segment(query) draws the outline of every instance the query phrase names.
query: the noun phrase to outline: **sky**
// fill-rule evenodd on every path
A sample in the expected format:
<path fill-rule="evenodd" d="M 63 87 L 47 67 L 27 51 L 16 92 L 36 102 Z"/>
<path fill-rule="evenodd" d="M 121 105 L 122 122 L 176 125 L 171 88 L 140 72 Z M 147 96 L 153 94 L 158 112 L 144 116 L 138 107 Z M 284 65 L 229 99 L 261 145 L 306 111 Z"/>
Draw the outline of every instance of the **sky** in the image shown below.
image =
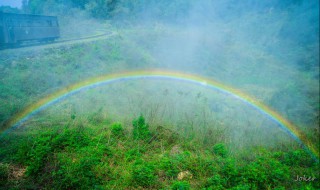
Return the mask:
<path fill-rule="evenodd" d="M 20 8 L 22 4 L 22 0 L 0 0 L 0 6 L 9 6 L 17 8 Z"/>

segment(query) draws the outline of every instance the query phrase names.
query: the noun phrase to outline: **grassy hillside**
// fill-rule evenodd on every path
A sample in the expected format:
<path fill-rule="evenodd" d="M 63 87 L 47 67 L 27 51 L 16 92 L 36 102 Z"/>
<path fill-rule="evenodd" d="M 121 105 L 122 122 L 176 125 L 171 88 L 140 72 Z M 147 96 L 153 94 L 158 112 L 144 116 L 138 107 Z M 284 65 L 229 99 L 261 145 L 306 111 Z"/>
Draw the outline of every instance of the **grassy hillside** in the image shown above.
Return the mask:
<path fill-rule="evenodd" d="M 11 188 L 18 189 L 141 189 L 302 189 L 316 189 L 320 188 L 317 182 L 302 182 L 294 181 L 297 175 L 318 176 L 319 163 L 315 163 L 303 149 L 290 150 L 279 152 L 258 147 L 252 152 L 247 152 L 240 157 L 232 156 L 224 143 L 208 144 L 202 142 L 191 136 L 181 136 L 178 132 L 170 130 L 168 126 L 150 126 L 142 115 L 133 120 L 131 125 L 125 126 L 120 123 L 110 123 L 110 120 L 104 119 L 100 122 L 92 121 L 86 125 L 74 116 L 70 119 L 70 123 L 63 126 L 58 124 L 51 128 L 34 126 L 27 132 L 20 130 L 8 136 L 1 143 L 0 162 L 0 170 L 1 186 L 5 189 Z M 37 132 L 41 129 L 41 133 Z"/>
<path fill-rule="evenodd" d="M 319 165 L 304 148 L 289 135 L 279 128 L 278 124 L 256 110 L 235 98 L 202 86 L 175 81 L 141 79 L 109 84 L 75 94 L 51 106 L 32 117 L 18 128 L 0 138 L 0 189 L 258 189 L 319 189 Z M 299 130 L 303 131 L 314 145 L 319 149 L 319 113 L 318 80 L 314 69 L 307 70 L 293 65 L 280 56 L 266 53 L 262 47 L 245 41 L 249 39 L 232 40 L 235 36 L 217 23 L 201 30 L 186 27 L 165 25 L 158 23 L 153 25 L 113 30 L 118 33 L 111 38 L 97 41 L 28 48 L 5 50 L 0 52 L 0 130 L 7 129 L 6 123 L 25 108 L 67 86 L 101 75 L 143 69 L 161 69 L 191 73 L 215 79 L 252 96 L 275 110 L 298 126 Z M 298 48 L 289 52 L 286 56 L 303 55 L 317 59 L 313 51 Z M 298 177 L 317 178 L 312 181 L 294 181 Z M 212 36 L 211 28 L 217 28 L 221 30 Z"/>

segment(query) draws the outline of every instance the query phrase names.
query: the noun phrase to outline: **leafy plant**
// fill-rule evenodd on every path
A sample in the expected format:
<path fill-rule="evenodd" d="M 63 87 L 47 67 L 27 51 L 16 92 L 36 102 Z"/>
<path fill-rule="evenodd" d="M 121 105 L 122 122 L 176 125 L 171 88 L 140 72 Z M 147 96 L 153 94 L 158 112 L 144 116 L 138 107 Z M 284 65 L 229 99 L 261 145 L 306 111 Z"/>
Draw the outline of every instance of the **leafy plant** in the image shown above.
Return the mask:
<path fill-rule="evenodd" d="M 279 186 L 281 183 L 281 181 L 286 181 L 290 180 L 289 169 L 287 166 L 282 164 L 277 160 L 267 156 L 263 156 L 265 157 L 259 157 L 256 161 L 252 162 L 242 169 L 242 175 L 246 182 L 250 184 L 254 184 L 260 189 L 266 189 L 268 185 L 269 186 L 274 187 L 272 188 Z"/>
<path fill-rule="evenodd" d="M 215 175 L 207 179 L 205 186 L 206 188 L 213 189 L 217 189 L 217 190 L 221 189 L 225 189 L 226 183 L 226 182 L 225 178 L 223 178 L 218 174 Z"/>
<path fill-rule="evenodd" d="M 28 165 L 27 169 L 26 174 L 32 176 L 36 176 L 40 175 L 40 172 L 42 168 L 46 162 L 49 155 L 52 151 L 52 145 L 50 144 L 51 136 L 49 135 L 45 135 L 40 138 L 37 139 L 33 144 L 33 145 L 27 154 L 27 165 Z"/>
<path fill-rule="evenodd" d="M 176 181 L 171 185 L 171 189 L 174 190 L 189 190 L 190 188 L 190 184 L 188 182 L 184 181 Z"/>
<path fill-rule="evenodd" d="M 132 170 L 132 177 L 134 184 L 139 186 L 146 187 L 150 187 L 156 185 L 156 180 L 157 178 L 155 174 L 155 169 L 154 165 L 150 164 L 151 163 L 142 162 L 142 160 L 139 160 L 134 163 Z"/>
<path fill-rule="evenodd" d="M 282 162 L 283 163 L 289 166 L 297 166 L 308 167 L 313 166 L 315 162 L 312 159 L 308 153 L 304 150 L 293 150 L 295 151 L 290 151 L 284 154 L 283 153 Z"/>
<path fill-rule="evenodd" d="M 5 163 L 0 163 L 0 184 L 1 186 L 5 185 L 6 181 L 7 182 L 10 170 L 10 165 Z"/>
<path fill-rule="evenodd" d="M 227 150 L 224 144 L 223 143 L 219 143 L 214 145 L 212 151 L 213 149 L 213 153 L 222 157 L 226 157 L 227 155 Z"/>
<path fill-rule="evenodd" d="M 133 120 L 132 125 L 133 123 L 133 138 L 136 139 L 143 140 L 147 140 L 149 139 L 151 134 L 149 130 L 149 125 L 145 122 L 145 118 L 141 115 L 140 114 L 139 118 Z"/>
<path fill-rule="evenodd" d="M 119 137 L 117 136 L 121 136 L 124 135 L 124 131 L 122 126 L 121 123 L 113 123 L 110 128 L 113 135 Z"/>
<path fill-rule="evenodd" d="M 85 148 L 77 153 L 71 154 L 66 154 L 62 153 L 58 155 L 58 169 L 53 174 L 54 186 L 58 189 L 91 189 L 98 185 L 102 183 L 101 178 L 96 176 L 95 167 L 97 165 L 100 163 L 100 158 L 99 154 L 93 154 L 87 155 L 89 149 Z M 90 153 L 94 153 L 91 150 Z"/>
<path fill-rule="evenodd" d="M 177 164 L 175 164 L 173 160 L 168 157 L 163 157 L 160 161 L 159 165 L 160 169 L 164 170 L 166 177 L 176 177 L 178 175 L 179 171 L 178 166 L 177 168 Z"/>
<path fill-rule="evenodd" d="M 127 161 L 131 161 L 136 159 L 140 157 L 142 155 L 140 150 L 136 148 L 132 149 L 131 149 L 126 152 L 125 155 Z"/>

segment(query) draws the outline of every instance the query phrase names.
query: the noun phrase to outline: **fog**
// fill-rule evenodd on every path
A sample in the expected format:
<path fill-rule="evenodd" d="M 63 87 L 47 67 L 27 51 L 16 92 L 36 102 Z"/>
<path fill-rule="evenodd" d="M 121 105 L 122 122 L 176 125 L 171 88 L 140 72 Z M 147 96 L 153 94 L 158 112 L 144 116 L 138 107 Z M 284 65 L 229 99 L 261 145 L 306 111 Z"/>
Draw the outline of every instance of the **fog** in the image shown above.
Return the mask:
<path fill-rule="evenodd" d="M 39 100 L 67 86 L 98 76 L 126 71 L 145 70 L 165 70 L 193 74 L 217 81 L 240 91 L 254 98 L 277 112 L 315 140 L 319 139 L 319 2 L 306 0 L 296 1 L 214 1 L 204 0 L 200 1 L 141 1 L 137 3 L 120 1 L 109 15 L 99 17 L 99 6 L 91 2 L 79 7 L 57 1 L 46 1 L 39 11 L 37 6 L 25 9 L 25 13 L 52 15 L 58 16 L 60 26 L 61 40 L 76 39 L 103 34 L 115 34 L 110 38 L 97 39 L 90 41 L 83 41 L 4 50 L 0 51 L 1 89 L 7 93 L 1 93 L 1 122 L 3 126 L 18 113 Z M 279 128 L 279 124 L 245 103 L 229 95 L 202 86 L 180 81 L 160 79 L 136 79 L 105 85 L 72 95 L 66 98 L 35 115 L 25 123 L 24 127 L 42 126 L 49 127 L 58 123 L 68 123 L 71 115 L 76 113 L 79 123 L 90 123 L 90 116 L 99 121 L 109 117 L 114 121 L 120 120 L 129 125 L 132 119 L 142 113 L 153 126 L 162 125 L 168 126 L 187 135 L 192 131 L 199 131 L 204 139 L 209 139 L 214 143 L 222 141 L 231 144 L 235 150 L 250 145 L 277 146 L 281 143 L 291 143 L 295 145 L 290 136 Z M 208 129 L 215 129 L 216 134 L 207 135 Z M 106 12 L 111 7 L 105 7 Z M 29 1 L 35 3 L 39 1 Z"/>

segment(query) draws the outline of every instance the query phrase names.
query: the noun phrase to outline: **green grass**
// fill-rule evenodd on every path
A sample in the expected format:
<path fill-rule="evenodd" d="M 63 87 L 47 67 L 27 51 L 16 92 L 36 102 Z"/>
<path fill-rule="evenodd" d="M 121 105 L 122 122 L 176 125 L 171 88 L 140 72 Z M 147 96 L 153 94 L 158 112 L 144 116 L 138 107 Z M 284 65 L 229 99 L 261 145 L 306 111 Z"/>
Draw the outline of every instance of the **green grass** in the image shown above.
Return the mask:
<path fill-rule="evenodd" d="M 18 129 L 0 139 L 0 189 L 150 189 L 319 189 L 319 164 L 314 161 L 308 153 L 273 123 L 253 109 L 234 99 L 192 84 L 161 80 L 157 81 L 138 80 L 108 85 L 108 88 L 99 88 L 80 93 L 50 107 L 27 121 Z M 210 35 L 201 35 L 194 54 L 179 54 L 189 49 L 181 41 L 188 39 L 191 31 L 176 27 L 160 26 L 152 28 L 135 28 L 118 31 L 119 35 L 106 40 L 50 48 L 7 51 L 0 52 L 0 127 L 17 113 L 26 107 L 62 88 L 92 77 L 129 70 L 150 69 L 156 68 L 195 73 L 199 75 L 212 77 L 257 98 L 297 124 L 315 146 L 319 149 L 319 123 L 315 120 L 319 115 L 318 82 L 309 71 L 298 71 L 293 67 L 283 64 L 279 58 L 272 55 L 265 55 L 262 49 L 252 47 L 249 43 L 219 41 Z M 295 182 L 297 175 L 316 177 L 316 182 Z M 224 47 L 228 50 L 222 53 L 217 50 L 217 44 L 228 44 Z M 172 42 L 172 46 L 167 46 L 164 42 Z M 180 179 L 186 172 L 188 175 Z M 309 52 L 308 56 L 315 56 Z"/>
<path fill-rule="evenodd" d="M 192 144 L 185 137 L 177 135 L 172 139 L 173 130 L 166 129 L 166 133 L 161 133 L 165 127 L 158 128 L 150 126 L 147 136 L 135 136 L 135 126 L 149 126 L 142 114 L 138 119 L 133 119 L 133 126 L 124 126 L 120 123 L 115 123 L 95 129 L 72 124 L 68 126 L 59 126 L 49 129 L 43 128 L 41 133 L 34 134 L 30 132 L 11 134 L 10 137 L 4 138 L 1 144 L 0 159 L 0 174 L 2 187 L 8 188 L 84 189 L 142 189 L 271 189 L 298 189 L 303 188 L 316 189 L 320 188 L 318 182 L 295 182 L 296 175 L 319 177 L 319 163 L 314 162 L 308 153 L 301 149 L 284 151 L 280 152 L 258 148 L 253 152 L 251 156 L 245 157 L 229 156 L 227 147 L 222 143 L 218 143 L 213 146 L 201 146 L 195 149 L 194 145 L 200 143 L 194 140 Z M 21 176 L 14 176 L 17 171 L 24 171 Z M 181 172 L 189 172 L 183 177 L 177 176 L 183 176 Z"/>

